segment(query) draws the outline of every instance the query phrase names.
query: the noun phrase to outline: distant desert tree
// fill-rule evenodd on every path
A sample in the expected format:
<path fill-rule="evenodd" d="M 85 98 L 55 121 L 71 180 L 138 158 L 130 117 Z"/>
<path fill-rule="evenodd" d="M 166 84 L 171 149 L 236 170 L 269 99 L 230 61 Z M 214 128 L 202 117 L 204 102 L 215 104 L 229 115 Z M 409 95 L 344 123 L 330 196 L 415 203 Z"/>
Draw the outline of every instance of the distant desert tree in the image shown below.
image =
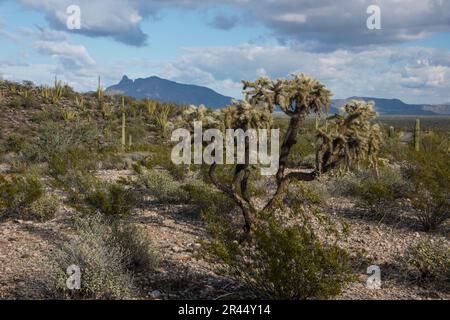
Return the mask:
<path fill-rule="evenodd" d="M 262 210 L 257 210 L 249 191 L 249 182 L 254 165 L 250 164 L 248 156 L 244 164 L 237 164 L 234 169 L 229 184 L 217 177 L 217 163 L 210 164 L 209 175 L 212 182 L 217 188 L 230 196 L 242 210 L 245 222 L 245 231 L 250 232 L 260 211 L 270 212 L 278 206 L 286 196 L 290 185 L 294 181 L 314 181 L 320 176 L 340 167 L 350 169 L 352 165 L 365 159 L 376 171 L 377 167 L 377 155 L 382 143 L 382 136 L 379 126 L 370 122 L 376 117 L 373 104 L 360 101 L 351 101 L 341 109 L 343 115 L 334 115 L 327 120 L 327 128 L 318 127 L 317 132 L 316 166 L 314 170 L 307 170 L 300 168 L 291 168 L 287 170 L 288 158 L 301 133 L 306 129 L 305 122 L 308 115 L 314 114 L 328 113 L 330 104 L 331 92 L 322 84 L 313 78 L 303 74 L 294 74 L 291 79 L 284 79 L 272 80 L 266 77 L 262 77 L 254 82 L 244 81 L 244 99 L 219 112 L 208 111 L 203 108 L 187 111 L 186 124 L 191 128 L 193 120 L 201 120 L 204 126 L 222 129 L 241 129 L 245 131 L 249 129 L 273 129 L 273 115 L 277 107 L 289 117 L 289 124 L 281 144 L 279 156 L 279 166 L 275 178 L 277 186 L 276 190 Z M 245 154 L 249 155 L 249 139 L 245 139 Z"/>

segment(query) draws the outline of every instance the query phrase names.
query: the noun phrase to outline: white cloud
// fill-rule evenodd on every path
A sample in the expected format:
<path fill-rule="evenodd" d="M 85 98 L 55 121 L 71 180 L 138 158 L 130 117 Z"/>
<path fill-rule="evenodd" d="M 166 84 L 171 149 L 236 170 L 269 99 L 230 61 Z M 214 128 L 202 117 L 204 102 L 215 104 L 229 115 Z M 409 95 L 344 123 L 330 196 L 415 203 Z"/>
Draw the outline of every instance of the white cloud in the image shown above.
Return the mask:
<path fill-rule="evenodd" d="M 162 71 L 162 75 L 175 80 L 209 86 L 223 93 L 237 97 L 241 97 L 241 88 L 240 81 L 244 79 L 252 80 L 266 74 L 271 78 L 285 77 L 294 72 L 308 73 L 324 82 L 333 92 L 337 98 L 346 98 L 351 95 L 399 98 L 411 103 L 418 102 L 429 103 L 449 100 L 448 82 L 450 84 L 450 53 L 442 50 L 419 48 L 382 48 L 357 52 L 346 50 L 318 53 L 295 50 L 287 46 L 259 46 L 246 44 L 236 47 L 190 48 L 183 57 L 166 65 Z"/>
<path fill-rule="evenodd" d="M 303 14 L 297 13 L 286 13 L 288 14 L 283 14 L 279 16 L 274 18 L 274 19 L 282 22 L 295 23 L 302 23 L 300 24 L 306 23 L 307 19 L 307 16 Z"/>
<path fill-rule="evenodd" d="M 436 32 L 450 31 L 450 1 L 436 0 L 362 0 L 355 1 L 343 0 L 246 0 L 217 0 L 213 2 L 205 0 L 137 0 L 133 1 L 117 0 L 78 0 L 82 15 L 82 29 L 78 32 L 90 36 L 106 36 L 131 45 L 139 46 L 146 44 L 147 36 L 141 29 L 140 22 L 144 19 L 157 16 L 163 9 L 174 7 L 187 9 L 216 8 L 225 5 L 233 8 L 236 14 L 227 16 L 220 14 L 209 24 L 218 28 L 229 29 L 239 23 L 250 21 L 259 22 L 271 29 L 275 37 L 281 39 L 299 41 L 317 41 L 323 49 L 333 50 L 338 47 L 359 47 L 367 45 L 396 43 L 424 38 Z M 54 28 L 65 29 L 67 15 L 65 10 L 72 0 L 22 0 L 23 3 L 36 9 L 46 12 L 47 19 Z M 366 10 L 368 6 L 375 4 L 381 6 L 382 30 L 368 30 L 366 26 L 367 15 Z M 245 16 L 247 19 L 240 19 L 239 15 Z"/>
<path fill-rule="evenodd" d="M 63 42 L 45 41 L 37 41 L 34 46 L 40 54 L 49 55 L 60 60 L 64 67 L 71 69 L 83 68 L 87 67 L 91 67 L 95 66 L 96 62 L 89 54 L 86 48 L 82 45 L 77 45 L 71 44 L 67 41 Z"/>

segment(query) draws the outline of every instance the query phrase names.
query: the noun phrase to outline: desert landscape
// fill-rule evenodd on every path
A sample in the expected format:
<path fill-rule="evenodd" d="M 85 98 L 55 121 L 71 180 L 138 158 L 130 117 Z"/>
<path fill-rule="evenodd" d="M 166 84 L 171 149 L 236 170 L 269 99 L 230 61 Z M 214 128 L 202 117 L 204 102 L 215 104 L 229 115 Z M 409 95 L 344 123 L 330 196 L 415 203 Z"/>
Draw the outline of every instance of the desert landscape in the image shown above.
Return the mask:
<path fill-rule="evenodd" d="M 366 123 L 378 133 L 377 174 L 365 157 L 348 167 L 338 166 L 311 181 L 292 181 L 270 219 L 276 216 L 275 230 L 259 227 L 265 236 L 277 231 L 270 243 L 242 240 L 244 222 L 238 202 L 211 182 L 208 165 L 174 165 L 170 159 L 172 147 L 168 128 L 180 126 L 194 117 L 208 121 L 224 112 L 199 107 L 179 105 L 105 94 L 100 84 L 96 92 L 82 95 L 56 79 L 53 87 L 38 87 L 30 83 L 1 82 L 1 150 L 0 297 L 4 299 L 209 299 L 278 298 L 391 299 L 449 299 L 449 245 L 449 117 L 435 118 L 443 125 L 423 128 L 412 117 L 387 118 L 386 123 L 370 110 L 370 104 L 360 101 L 353 107 L 366 109 L 374 119 Z M 332 132 L 336 117 L 307 117 L 286 162 L 287 171 L 308 173 L 314 170 L 320 132 Z M 272 177 L 265 177 L 252 170 L 252 180 L 247 191 L 259 213 L 253 219 L 266 219 L 262 208 L 278 189 Z M 286 290 L 286 278 L 273 276 L 280 270 L 272 268 L 273 259 L 288 259 L 320 268 L 331 268 L 328 275 L 316 276 L 298 270 L 288 275 L 290 281 L 302 281 L 298 287 Z M 306 223 L 311 224 L 320 260 L 305 256 L 301 242 L 291 242 L 283 237 Z M 66 289 L 66 268 L 71 264 L 80 265 L 86 282 L 80 291 Z M 368 287 L 368 266 L 380 266 L 382 286 L 376 289 Z M 287 132 L 288 118 L 274 115 L 273 126 Z M 220 181 L 227 183 L 226 173 L 236 170 L 236 164 L 220 170 Z M 246 115 L 248 111 L 239 109 L 240 101 L 230 111 Z M 241 259 L 249 259 L 241 271 L 236 263 Z M 286 257 L 281 249 L 290 251 L 294 256 Z M 332 250 L 344 250 L 335 257 Z M 264 274 L 254 273 L 258 268 L 263 268 Z M 234 245 L 243 247 L 235 253 Z M 258 281 L 267 281 L 267 288 Z M 422 123 L 433 120 L 425 117 Z"/>
<path fill-rule="evenodd" d="M 0 306 L 10 305 L 14 311 L 42 310 L 64 317 L 52 307 L 61 304 L 64 310 L 86 312 L 85 306 L 95 305 L 130 318 L 129 311 L 189 318 L 281 317 L 282 313 L 311 311 L 316 315 L 323 311 L 361 315 L 356 308 L 386 312 L 385 305 L 407 305 L 400 313 L 415 312 L 408 302 L 427 301 L 429 315 L 450 298 L 450 1 L 434 0 L 244 0 L 113 0 L 0 0 Z"/>

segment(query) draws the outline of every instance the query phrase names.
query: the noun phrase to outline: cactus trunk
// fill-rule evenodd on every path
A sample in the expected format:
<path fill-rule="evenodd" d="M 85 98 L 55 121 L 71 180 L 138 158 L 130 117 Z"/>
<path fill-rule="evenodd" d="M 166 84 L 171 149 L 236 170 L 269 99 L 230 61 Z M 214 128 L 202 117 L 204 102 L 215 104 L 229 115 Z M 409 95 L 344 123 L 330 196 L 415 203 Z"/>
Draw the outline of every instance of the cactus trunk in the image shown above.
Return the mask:
<path fill-rule="evenodd" d="M 124 151 L 126 144 L 126 119 L 124 103 L 124 99 L 122 96 L 122 128 L 121 132 L 122 136 L 121 142 L 122 148 Z"/>
<path fill-rule="evenodd" d="M 389 136 L 390 138 L 394 138 L 395 132 L 395 128 L 392 126 L 390 126 L 389 131 Z"/>
<path fill-rule="evenodd" d="M 416 119 L 414 134 L 414 143 L 415 149 L 418 153 L 420 150 L 420 119 Z"/>

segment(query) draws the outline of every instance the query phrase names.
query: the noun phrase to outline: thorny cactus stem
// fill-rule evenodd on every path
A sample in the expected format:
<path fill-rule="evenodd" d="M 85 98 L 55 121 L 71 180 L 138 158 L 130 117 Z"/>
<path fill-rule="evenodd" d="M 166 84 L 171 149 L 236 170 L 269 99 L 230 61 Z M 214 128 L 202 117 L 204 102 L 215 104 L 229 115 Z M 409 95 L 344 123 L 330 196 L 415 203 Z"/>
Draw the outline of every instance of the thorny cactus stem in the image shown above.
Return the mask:
<path fill-rule="evenodd" d="M 125 108 L 124 97 L 122 97 L 122 120 L 121 135 L 121 140 L 122 150 L 125 150 L 126 142 L 126 119 Z"/>
<path fill-rule="evenodd" d="M 228 129 L 271 129 L 273 125 L 273 114 L 277 106 L 290 118 L 289 125 L 282 143 L 279 158 L 279 167 L 276 176 L 277 190 L 262 211 L 269 213 L 274 211 L 283 201 L 292 181 L 314 181 L 321 175 L 340 167 L 343 163 L 348 169 L 352 163 L 367 159 L 372 167 L 377 168 L 377 157 L 382 141 L 381 131 L 378 125 L 370 123 L 372 119 L 376 117 L 373 104 L 360 101 L 352 101 L 343 108 L 344 115 L 336 115 L 327 119 L 323 129 L 318 125 L 316 163 L 316 169 L 312 171 L 293 169 L 286 172 L 288 159 L 293 147 L 296 143 L 299 135 L 305 127 L 305 118 L 312 113 L 319 114 L 329 110 L 331 94 L 322 83 L 301 73 L 288 80 L 284 79 L 272 80 L 266 77 L 262 77 L 254 82 L 244 81 L 244 92 L 245 96 L 242 101 L 238 101 L 218 114 L 199 108 L 190 108 L 186 117 L 186 126 L 192 126 L 192 120 L 200 120 L 221 130 Z M 257 221 L 256 217 L 262 212 L 256 208 L 249 191 L 249 180 L 254 166 L 251 166 L 247 156 L 246 163 L 235 165 L 231 183 L 223 183 L 216 176 L 217 163 L 210 165 L 209 175 L 214 185 L 233 199 L 240 208 L 244 217 L 245 225 L 244 229 L 246 233 L 250 232 Z M 245 150 L 247 155 L 250 149 L 246 140 Z"/>
<path fill-rule="evenodd" d="M 394 138 L 395 134 L 395 128 L 392 126 L 390 126 L 389 129 L 389 136 L 390 138 Z"/>
<path fill-rule="evenodd" d="M 102 97 L 102 91 L 101 82 L 101 78 L 102 77 L 98 76 L 98 81 L 97 96 L 99 102 L 101 101 Z"/>
<path fill-rule="evenodd" d="M 416 119 L 414 133 L 414 142 L 415 150 L 418 152 L 420 152 L 420 135 L 421 131 L 420 126 L 420 119 Z"/>

